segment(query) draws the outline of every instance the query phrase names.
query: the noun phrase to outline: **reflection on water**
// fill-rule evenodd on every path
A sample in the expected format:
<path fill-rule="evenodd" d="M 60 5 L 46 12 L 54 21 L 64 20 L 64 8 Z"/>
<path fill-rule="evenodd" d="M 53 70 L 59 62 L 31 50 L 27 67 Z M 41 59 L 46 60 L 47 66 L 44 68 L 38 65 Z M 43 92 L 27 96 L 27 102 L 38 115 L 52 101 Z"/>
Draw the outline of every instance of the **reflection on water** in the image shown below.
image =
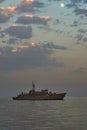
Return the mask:
<path fill-rule="evenodd" d="M 4 100 L 0 100 L 0 130 L 86 130 L 87 126 L 87 98 L 79 98 L 69 99 L 67 98 L 66 100 L 62 101 L 22 101 Z"/>

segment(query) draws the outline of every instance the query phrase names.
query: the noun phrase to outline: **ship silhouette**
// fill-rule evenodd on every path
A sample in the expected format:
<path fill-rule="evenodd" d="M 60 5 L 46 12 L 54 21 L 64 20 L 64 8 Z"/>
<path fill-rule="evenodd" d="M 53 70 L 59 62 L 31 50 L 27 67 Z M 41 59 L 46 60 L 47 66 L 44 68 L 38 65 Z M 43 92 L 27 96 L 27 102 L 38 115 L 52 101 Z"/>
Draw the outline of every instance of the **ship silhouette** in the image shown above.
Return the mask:
<path fill-rule="evenodd" d="M 28 92 L 30 93 L 23 93 L 23 92 L 15 97 L 13 97 L 13 100 L 63 100 L 66 94 L 67 93 L 61 93 L 57 94 L 57 93 L 48 92 L 48 89 L 43 90 L 39 91 L 36 91 L 35 89 L 35 85 L 33 81 L 32 82 L 32 89 Z"/>

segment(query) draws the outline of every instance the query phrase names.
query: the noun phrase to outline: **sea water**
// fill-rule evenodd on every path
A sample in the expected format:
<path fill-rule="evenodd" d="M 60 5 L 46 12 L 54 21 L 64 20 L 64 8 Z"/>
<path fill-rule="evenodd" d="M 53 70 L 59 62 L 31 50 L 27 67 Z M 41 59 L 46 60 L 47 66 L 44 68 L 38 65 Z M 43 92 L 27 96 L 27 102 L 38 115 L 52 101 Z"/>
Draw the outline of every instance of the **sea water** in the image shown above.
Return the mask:
<path fill-rule="evenodd" d="M 87 98 L 65 98 L 65 100 L 61 101 L 56 100 L 44 101 L 17 101 L 4 99 L 0 99 L 0 130 L 86 130 L 87 128 Z"/>

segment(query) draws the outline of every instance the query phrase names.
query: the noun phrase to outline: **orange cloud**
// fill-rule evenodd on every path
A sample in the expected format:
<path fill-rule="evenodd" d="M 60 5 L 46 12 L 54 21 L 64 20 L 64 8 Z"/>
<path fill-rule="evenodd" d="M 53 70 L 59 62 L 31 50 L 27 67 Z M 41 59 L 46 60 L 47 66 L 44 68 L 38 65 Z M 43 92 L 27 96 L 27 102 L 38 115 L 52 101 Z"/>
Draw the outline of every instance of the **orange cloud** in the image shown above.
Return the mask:
<path fill-rule="evenodd" d="M 7 13 L 7 12 L 14 13 L 18 10 L 15 10 L 18 8 L 15 6 L 9 5 L 11 6 L 5 7 L 7 8 L 2 7 L 1 6 L 0 11 L 3 11 Z"/>
<path fill-rule="evenodd" d="M 16 8 L 18 7 L 15 6 L 9 6 L 7 7 L 7 11 L 8 11 L 12 13 L 16 12 Z"/>
<path fill-rule="evenodd" d="M 0 6 L 0 11 L 5 11 L 6 9 L 7 8 L 1 7 Z"/>
<path fill-rule="evenodd" d="M 31 14 L 27 14 L 23 16 L 21 16 L 17 19 L 16 23 L 21 24 L 41 24 L 46 25 L 49 20 L 51 20 L 51 17 L 49 16 L 35 16 Z"/>
<path fill-rule="evenodd" d="M 10 51 L 14 53 L 15 53 L 20 51 L 24 49 L 28 49 L 28 48 L 36 46 L 36 43 L 32 42 L 30 43 L 25 45 L 21 45 L 16 48 L 14 48 Z M 1 52 L 0 55 L 2 54 Z"/>
<path fill-rule="evenodd" d="M 26 14 L 25 17 L 31 18 L 35 17 L 31 14 Z"/>
<path fill-rule="evenodd" d="M 12 27 L 22 27 L 22 25 L 18 24 L 12 24 Z"/>
<path fill-rule="evenodd" d="M 40 18 L 44 20 L 50 20 L 50 16 L 41 16 Z"/>
<path fill-rule="evenodd" d="M 35 2 L 35 0 L 22 0 L 22 2 L 26 3 L 31 4 Z"/>
<path fill-rule="evenodd" d="M 11 52 L 15 52 L 13 53 L 17 52 L 17 49 L 12 49 Z"/>
<path fill-rule="evenodd" d="M 20 45 L 19 47 L 15 48 L 12 49 L 11 52 L 15 53 L 20 51 L 21 49 L 25 49 L 29 48 L 29 45 Z"/>
<path fill-rule="evenodd" d="M 36 43 L 32 42 L 31 45 L 32 46 L 36 46 Z"/>
<path fill-rule="evenodd" d="M 29 48 L 29 45 L 23 45 L 19 46 L 19 49 L 25 49 Z"/>

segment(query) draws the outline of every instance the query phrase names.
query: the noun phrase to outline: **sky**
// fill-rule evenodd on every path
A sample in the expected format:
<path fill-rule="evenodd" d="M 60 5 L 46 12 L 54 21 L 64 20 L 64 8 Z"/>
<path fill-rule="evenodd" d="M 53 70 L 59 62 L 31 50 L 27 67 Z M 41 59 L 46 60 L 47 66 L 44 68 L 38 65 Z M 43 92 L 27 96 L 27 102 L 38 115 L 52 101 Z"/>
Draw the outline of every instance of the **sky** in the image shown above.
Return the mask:
<path fill-rule="evenodd" d="M 16 95 L 22 91 L 26 92 L 30 90 L 32 86 L 31 87 L 32 80 L 35 82 L 37 90 L 46 89 L 53 91 L 57 93 L 63 92 L 67 92 L 67 96 L 79 97 L 80 96 L 82 97 L 87 96 L 87 0 L 13 0 L 0 0 L 0 97 L 10 97 Z"/>

